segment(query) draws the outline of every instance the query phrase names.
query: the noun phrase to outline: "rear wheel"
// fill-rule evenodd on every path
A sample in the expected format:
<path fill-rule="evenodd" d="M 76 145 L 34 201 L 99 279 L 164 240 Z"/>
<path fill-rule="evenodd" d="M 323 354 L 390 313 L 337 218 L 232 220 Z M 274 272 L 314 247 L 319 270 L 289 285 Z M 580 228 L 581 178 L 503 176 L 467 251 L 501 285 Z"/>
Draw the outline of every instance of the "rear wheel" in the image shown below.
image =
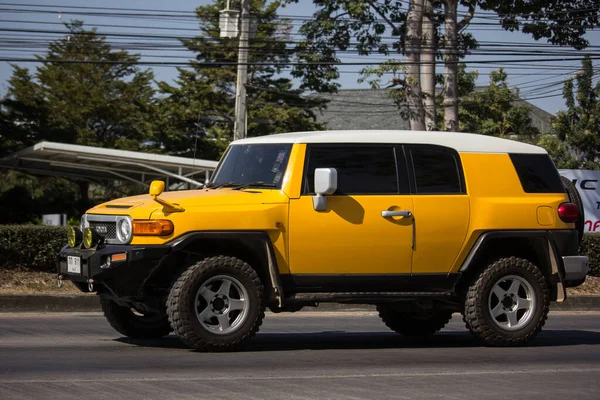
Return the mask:
<path fill-rule="evenodd" d="M 110 325 L 118 332 L 128 337 L 136 339 L 147 339 L 160 338 L 169 334 L 172 330 L 167 317 L 165 313 L 154 313 L 140 314 L 127 307 L 121 306 L 114 301 L 101 295 L 100 300 L 101 306 L 105 316 Z"/>
<path fill-rule="evenodd" d="M 539 269 L 528 260 L 513 257 L 500 259 L 480 271 L 476 278 L 470 286 L 466 294 L 464 310 L 464 318 L 469 329 L 486 344 L 497 346 L 507 346 L 524 344 L 534 338 L 541 330 L 547 318 L 550 300 L 549 289 L 545 278 Z"/>
<path fill-rule="evenodd" d="M 394 305 L 388 304 L 381 304 L 376 307 L 380 317 L 387 327 L 398 333 L 408 336 L 424 336 L 433 335 L 444 327 L 450 320 L 452 316 L 452 311 L 411 312 L 399 311 L 395 309 Z"/>

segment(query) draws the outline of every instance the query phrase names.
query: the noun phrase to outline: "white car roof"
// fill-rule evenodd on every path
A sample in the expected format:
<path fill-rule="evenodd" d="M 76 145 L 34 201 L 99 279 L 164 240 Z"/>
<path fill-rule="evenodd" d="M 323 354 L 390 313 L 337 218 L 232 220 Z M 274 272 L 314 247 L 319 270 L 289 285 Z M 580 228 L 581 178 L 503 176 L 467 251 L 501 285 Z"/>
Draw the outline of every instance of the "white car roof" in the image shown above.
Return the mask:
<path fill-rule="evenodd" d="M 439 145 L 452 148 L 459 152 L 484 153 L 512 153 L 547 154 L 546 150 L 540 147 L 512 140 L 477 134 L 456 132 L 434 131 L 379 130 L 342 130 L 338 131 L 323 131 L 295 132 L 248 138 L 235 141 L 231 145 L 269 143 L 378 143 L 421 144 Z"/>

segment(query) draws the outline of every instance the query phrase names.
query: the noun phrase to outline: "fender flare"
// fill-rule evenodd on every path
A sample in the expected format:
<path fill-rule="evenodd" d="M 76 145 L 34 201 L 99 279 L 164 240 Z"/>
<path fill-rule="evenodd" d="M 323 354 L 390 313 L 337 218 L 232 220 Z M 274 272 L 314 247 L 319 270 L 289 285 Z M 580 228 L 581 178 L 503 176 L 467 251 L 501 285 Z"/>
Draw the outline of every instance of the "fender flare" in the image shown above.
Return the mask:
<path fill-rule="evenodd" d="M 540 239 L 544 239 L 544 251 L 550 264 L 550 275 L 552 279 L 551 284 L 556 286 L 557 294 L 557 301 L 562 301 L 566 298 L 565 289 L 563 284 L 565 273 L 563 260 L 552 237 L 552 231 L 546 231 L 536 230 L 528 231 L 524 230 L 510 231 L 492 231 L 483 233 L 477 240 L 462 264 L 459 270 L 463 275 L 474 267 L 476 258 L 484 248 L 487 243 L 497 239 L 511 239 L 515 238 Z"/>
<path fill-rule="evenodd" d="M 269 235 L 263 231 L 196 231 L 189 232 L 167 243 L 172 249 L 171 254 L 175 254 L 184 250 L 192 243 L 198 240 L 239 240 L 243 242 L 255 241 L 261 243 L 261 247 L 262 255 L 266 263 L 269 288 L 269 302 L 274 302 L 280 309 L 283 305 L 284 293 L 279 270 L 276 259 L 273 245 Z M 257 247 L 251 249 L 258 251 Z"/>

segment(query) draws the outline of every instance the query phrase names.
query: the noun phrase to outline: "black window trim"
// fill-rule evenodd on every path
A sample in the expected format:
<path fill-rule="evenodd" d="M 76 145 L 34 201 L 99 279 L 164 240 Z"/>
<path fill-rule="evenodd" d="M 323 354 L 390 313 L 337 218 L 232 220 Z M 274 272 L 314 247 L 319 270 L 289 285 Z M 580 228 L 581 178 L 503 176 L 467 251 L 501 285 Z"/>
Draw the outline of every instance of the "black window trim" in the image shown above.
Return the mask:
<path fill-rule="evenodd" d="M 464 173 L 459 153 L 454 149 L 445 146 L 426 144 L 408 144 L 403 146 L 404 148 L 405 158 L 407 161 L 410 188 L 413 195 L 424 196 L 431 196 L 438 195 L 442 196 L 459 195 L 467 195 Z M 435 151 L 447 153 L 453 156 L 457 169 L 459 179 L 460 191 L 458 192 L 452 192 L 446 193 L 442 192 L 438 193 L 418 193 L 417 191 L 416 178 L 414 164 L 411 149 L 426 150 L 435 150 Z"/>
<path fill-rule="evenodd" d="M 402 196 L 411 195 L 412 189 L 410 179 L 410 174 L 408 168 L 408 163 L 402 145 L 397 143 L 367 143 L 345 142 L 338 143 L 309 143 L 306 148 L 304 162 L 303 173 L 301 183 L 301 196 L 314 196 L 316 193 L 310 193 L 306 187 L 308 170 L 311 149 L 315 147 L 354 147 L 358 148 L 381 147 L 390 147 L 393 151 L 395 161 L 394 165 L 396 173 L 397 187 L 397 193 L 346 193 L 334 194 L 330 196 Z M 408 184 L 408 193 L 400 193 L 400 164 L 399 155 L 401 155 L 405 162 L 406 167 L 404 169 L 406 174 L 404 179 Z"/>

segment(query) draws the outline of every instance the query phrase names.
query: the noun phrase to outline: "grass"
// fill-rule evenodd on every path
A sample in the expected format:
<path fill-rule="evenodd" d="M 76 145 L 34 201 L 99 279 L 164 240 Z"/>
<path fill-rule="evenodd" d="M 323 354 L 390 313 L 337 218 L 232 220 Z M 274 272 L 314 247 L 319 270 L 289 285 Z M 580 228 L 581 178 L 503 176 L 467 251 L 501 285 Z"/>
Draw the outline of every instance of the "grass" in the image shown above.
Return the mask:
<path fill-rule="evenodd" d="M 62 288 L 58 288 L 57 283 L 57 274 L 53 273 L 32 271 L 24 271 L 0 269 L 0 294 L 82 294 L 82 292 L 78 289 L 69 281 L 65 281 Z"/>
<path fill-rule="evenodd" d="M 586 281 L 580 286 L 573 288 L 568 288 L 567 291 L 568 295 L 600 295 L 600 277 L 594 276 L 587 276 Z"/>
<path fill-rule="evenodd" d="M 57 275 L 54 273 L 27 271 L 21 271 L 0 269 L 0 294 L 83 294 L 69 281 L 65 281 L 62 288 L 57 288 Z M 588 276 L 585 283 L 579 287 L 567 289 L 568 295 L 600 295 L 600 277 Z"/>

